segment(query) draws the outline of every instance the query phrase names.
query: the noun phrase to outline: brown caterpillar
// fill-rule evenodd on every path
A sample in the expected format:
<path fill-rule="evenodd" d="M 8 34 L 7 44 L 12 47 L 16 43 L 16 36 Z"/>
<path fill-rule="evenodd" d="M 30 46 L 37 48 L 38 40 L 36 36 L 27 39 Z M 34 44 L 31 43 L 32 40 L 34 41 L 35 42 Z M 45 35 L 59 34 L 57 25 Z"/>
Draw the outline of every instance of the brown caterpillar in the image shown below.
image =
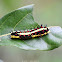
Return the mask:
<path fill-rule="evenodd" d="M 11 32 L 11 39 L 29 39 L 37 37 L 41 37 L 48 34 L 50 32 L 48 28 L 46 26 L 44 27 L 43 28 L 41 24 L 40 28 L 33 29 L 28 31 L 20 32 L 22 31 L 15 31 Z"/>

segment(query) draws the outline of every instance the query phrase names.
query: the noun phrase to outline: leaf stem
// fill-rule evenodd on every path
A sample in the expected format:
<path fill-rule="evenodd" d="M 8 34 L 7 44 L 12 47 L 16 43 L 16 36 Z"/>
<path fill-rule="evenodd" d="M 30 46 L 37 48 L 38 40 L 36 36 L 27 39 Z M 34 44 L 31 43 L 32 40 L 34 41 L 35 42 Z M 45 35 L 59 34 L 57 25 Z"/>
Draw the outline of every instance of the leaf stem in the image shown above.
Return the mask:
<path fill-rule="evenodd" d="M 6 36 L 11 34 L 12 33 L 7 33 L 9 34 L 0 35 L 0 37 Z"/>
<path fill-rule="evenodd" d="M 49 29 L 53 27 L 60 27 L 58 26 L 52 26 L 48 27 Z"/>
<path fill-rule="evenodd" d="M 11 34 L 12 33 L 7 33 L 9 34 L 0 35 L 0 37 L 6 36 Z M 52 26 L 48 27 L 49 29 L 53 27 L 60 27 L 58 26 Z"/>

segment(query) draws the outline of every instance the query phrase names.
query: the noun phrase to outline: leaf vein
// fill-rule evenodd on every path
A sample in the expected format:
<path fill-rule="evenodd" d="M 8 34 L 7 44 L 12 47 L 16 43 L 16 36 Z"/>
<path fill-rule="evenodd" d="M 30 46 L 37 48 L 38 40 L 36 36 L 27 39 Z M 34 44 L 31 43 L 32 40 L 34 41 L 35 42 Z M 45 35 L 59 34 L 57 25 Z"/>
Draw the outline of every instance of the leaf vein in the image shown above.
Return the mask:
<path fill-rule="evenodd" d="M 20 22 L 29 14 L 31 13 L 31 12 L 27 14 L 15 25 L 13 29 L 13 31 L 18 24 Z"/>

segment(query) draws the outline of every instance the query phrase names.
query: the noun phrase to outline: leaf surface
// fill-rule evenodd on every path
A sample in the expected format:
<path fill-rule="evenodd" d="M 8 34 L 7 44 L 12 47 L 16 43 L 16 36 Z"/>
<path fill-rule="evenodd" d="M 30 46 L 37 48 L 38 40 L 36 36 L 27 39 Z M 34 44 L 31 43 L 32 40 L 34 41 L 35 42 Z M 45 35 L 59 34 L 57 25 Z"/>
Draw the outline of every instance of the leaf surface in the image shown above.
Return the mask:
<path fill-rule="evenodd" d="M 19 47 L 19 48 L 27 50 L 50 50 L 54 49 L 58 47 L 62 44 L 62 28 L 58 26 L 59 27 L 51 27 L 50 29 L 50 33 L 48 35 L 38 38 L 31 39 L 27 40 L 19 40 L 13 39 L 13 41 L 10 37 L 10 35 L 6 36 L 7 35 L 3 36 L 1 35 L 7 34 L 14 30 L 22 30 L 29 29 L 39 26 L 34 20 L 33 15 L 32 17 L 33 5 L 27 5 L 29 6 L 25 6 L 14 11 L 6 15 L 0 19 L 0 46 L 4 46 L 7 45 Z"/>

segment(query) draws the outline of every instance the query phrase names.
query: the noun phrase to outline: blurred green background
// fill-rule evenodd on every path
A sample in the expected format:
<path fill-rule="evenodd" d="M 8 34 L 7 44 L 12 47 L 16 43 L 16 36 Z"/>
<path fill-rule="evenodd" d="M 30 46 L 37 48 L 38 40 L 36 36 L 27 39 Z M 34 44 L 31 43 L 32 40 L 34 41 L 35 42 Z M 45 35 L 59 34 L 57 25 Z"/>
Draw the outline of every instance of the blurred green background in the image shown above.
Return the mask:
<path fill-rule="evenodd" d="M 14 10 L 26 5 L 35 4 L 33 13 L 34 19 L 39 25 L 41 24 L 45 25 L 46 24 L 49 26 L 61 26 L 62 28 L 62 0 L 0 0 L 0 18 L 4 16 L 6 14 Z M 62 46 L 58 48 L 51 51 L 30 51 L 22 50 L 18 48 L 14 47 L 12 47 L 6 46 L 8 47 L 4 46 L 1 46 L 0 49 L 0 62 L 62 62 Z"/>

